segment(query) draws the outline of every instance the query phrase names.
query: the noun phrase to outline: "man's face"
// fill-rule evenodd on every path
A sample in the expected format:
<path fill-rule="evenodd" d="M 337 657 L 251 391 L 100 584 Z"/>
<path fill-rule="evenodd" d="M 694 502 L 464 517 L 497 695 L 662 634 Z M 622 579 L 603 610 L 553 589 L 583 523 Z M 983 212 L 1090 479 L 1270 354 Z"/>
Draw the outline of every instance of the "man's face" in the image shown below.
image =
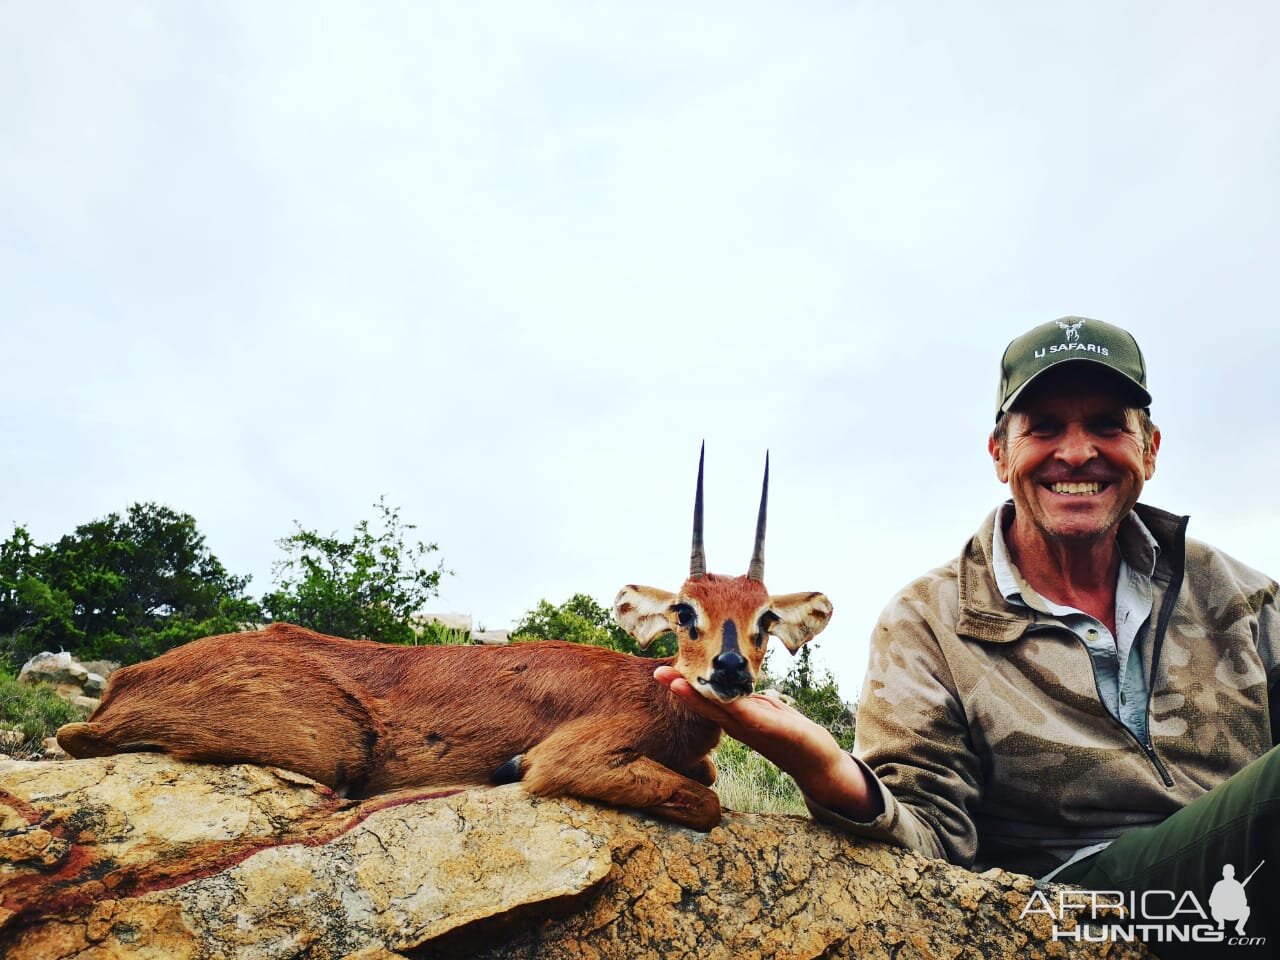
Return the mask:
<path fill-rule="evenodd" d="M 1020 522 L 1030 521 L 1047 541 L 1092 541 L 1112 535 L 1138 499 L 1145 482 L 1153 476 L 1160 438 L 1158 431 L 1145 447 L 1139 412 L 1131 407 L 1127 395 L 1108 379 L 1087 372 L 1075 374 L 1065 371 L 1045 377 L 1046 383 L 1037 383 L 1007 416 L 1007 437 L 1003 446 L 992 439 L 988 445 L 1000 481 L 1009 484 Z"/>

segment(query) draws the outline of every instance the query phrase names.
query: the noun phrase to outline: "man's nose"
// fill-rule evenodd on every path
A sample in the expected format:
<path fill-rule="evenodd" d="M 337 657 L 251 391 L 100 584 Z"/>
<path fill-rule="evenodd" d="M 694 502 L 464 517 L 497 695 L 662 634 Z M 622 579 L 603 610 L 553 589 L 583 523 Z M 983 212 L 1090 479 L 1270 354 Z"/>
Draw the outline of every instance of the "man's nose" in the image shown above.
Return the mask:
<path fill-rule="evenodd" d="M 1097 457 L 1097 450 L 1089 431 L 1079 424 L 1069 424 L 1064 432 L 1055 454 L 1057 459 L 1073 467 L 1081 466 Z"/>

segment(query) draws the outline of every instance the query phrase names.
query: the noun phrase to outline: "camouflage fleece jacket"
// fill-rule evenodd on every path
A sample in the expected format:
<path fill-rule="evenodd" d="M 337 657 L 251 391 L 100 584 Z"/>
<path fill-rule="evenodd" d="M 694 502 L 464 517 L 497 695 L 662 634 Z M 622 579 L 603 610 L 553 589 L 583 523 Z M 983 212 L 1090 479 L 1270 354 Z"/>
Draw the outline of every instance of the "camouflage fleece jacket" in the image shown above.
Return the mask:
<path fill-rule="evenodd" d="M 1185 536 L 1186 520 L 1140 504 L 1135 509 L 1159 544 L 1151 618 L 1138 636 L 1149 687 L 1149 743 L 1142 743 L 1107 710 L 1099 696 L 1090 655 L 1078 637 L 1054 618 L 1007 602 L 996 585 L 991 563 L 994 512 L 956 560 L 918 579 L 890 602 L 876 628 L 857 718 L 856 758 L 878 786 L 886 809 L 876 820 L 862 824 L 810 803 L 815 818 L 979 870 L 993 865 L 1040 876 L 1082 847 L 1113 839 L 1129 828 L 1161 821 L 1264 753 L 1280 730 L 1280 622 L 1276 582 Z"/>

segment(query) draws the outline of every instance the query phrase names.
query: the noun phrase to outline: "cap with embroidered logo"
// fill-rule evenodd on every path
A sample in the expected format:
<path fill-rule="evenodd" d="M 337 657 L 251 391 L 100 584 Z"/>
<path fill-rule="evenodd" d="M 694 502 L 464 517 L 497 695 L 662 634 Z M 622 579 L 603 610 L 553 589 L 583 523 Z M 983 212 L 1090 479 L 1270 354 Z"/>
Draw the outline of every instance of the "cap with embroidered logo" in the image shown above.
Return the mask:
<path fill-rule="evenodd" d="M 1006 348 L 1002 360 L 996 419 L 1010 410 L 1027 387 L 1046 372 L 1064 363 L 1085 361 L 1110 370 L 1120 377 L 1132 391 L 1140 407 L 1148 407 L 1152 401 L 1147 386 L 1145 361 L 1135 339 L 1125 330 L 1098 320 L 1071 316 L 1040 325 L 1012 341 Z"/>

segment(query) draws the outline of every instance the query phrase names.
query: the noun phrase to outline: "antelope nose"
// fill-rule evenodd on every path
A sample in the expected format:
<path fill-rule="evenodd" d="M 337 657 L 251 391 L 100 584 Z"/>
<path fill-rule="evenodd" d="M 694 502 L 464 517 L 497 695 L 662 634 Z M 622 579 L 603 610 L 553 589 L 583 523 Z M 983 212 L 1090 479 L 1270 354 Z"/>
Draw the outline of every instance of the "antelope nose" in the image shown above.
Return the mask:
<path fill-rule="evenodd" d="M 727 651 L 719 654 L 712 659 L 713 671 L 727 673 L 745 673 L 747 664 L 745 658 L 739 653 L 735 651 Z"/>

